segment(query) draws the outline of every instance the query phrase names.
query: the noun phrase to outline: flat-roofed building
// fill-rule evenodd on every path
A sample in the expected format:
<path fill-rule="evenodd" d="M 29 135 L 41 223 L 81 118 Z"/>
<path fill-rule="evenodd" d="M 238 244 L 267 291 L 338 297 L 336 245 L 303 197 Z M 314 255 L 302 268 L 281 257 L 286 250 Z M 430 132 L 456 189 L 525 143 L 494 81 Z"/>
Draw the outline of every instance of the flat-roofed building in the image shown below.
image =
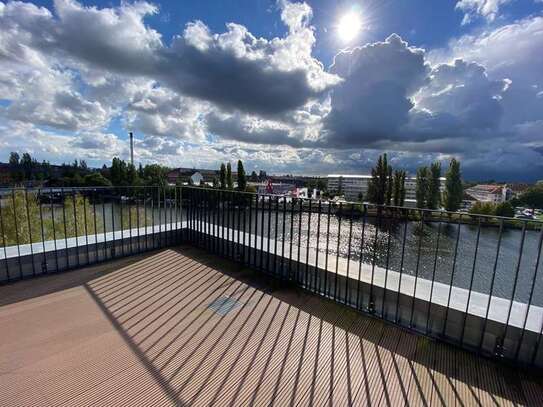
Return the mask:
<path fill-rule="evenodd" d="M 344 195 L 346 200 L 353 201 L 358 201 L 361 195 L 364 201 L 367 201 L 367 195 L 371 178 L 371 175 L 352 175 L 332 174 L 328 176 L 328 191 L 333 192 L 340 195 Z M 405 184 L 406 193 L 405 200 L 405 206 L 412 206 L 416 200 L 416 177 L 406 177 Z M 445 177 L 440 177 L 440 189 L 443 193 L 445 189 Z"/>

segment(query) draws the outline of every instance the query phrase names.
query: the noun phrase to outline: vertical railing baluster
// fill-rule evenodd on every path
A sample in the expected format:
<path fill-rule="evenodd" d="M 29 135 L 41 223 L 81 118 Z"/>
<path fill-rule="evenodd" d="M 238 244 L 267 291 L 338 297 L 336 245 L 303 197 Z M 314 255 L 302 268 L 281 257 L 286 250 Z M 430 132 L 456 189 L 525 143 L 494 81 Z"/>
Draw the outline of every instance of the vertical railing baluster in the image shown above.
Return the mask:
<path fill-rule="evenodd" d="M 99 258 L 98 252 L 99 248 L 98 243 L 98 232 L 96 214 L 96 189 L 93 188 L 91 194 L 92 198 L 93 214 L 94 236 L 94 262 L 98 262 Z"/>
<path fill-rule="evenodd" d="M 264 249 L 264 235 L 265 221 L 264 216 L 265 202 L 265 198 L 264 200 L 265 195 L 262 195 L 261 208 L 261 236 L 260 263 L 260 269 L 263 270 L 264 264 L 264 255 L 263 257 Z"/>
<path fill-rule="evenodd" d="M 383 295 L 381 311 L 381 317 L 387 320 L 387 311 L 386 313 L 387 305 L 388 281 L 389 269 L 390 259 L 391 237 L 392 233 L 391 232 L 392 224 L 391 226 L 392 221 L 389 215 L 387 226 L 387 249 L 386 253 L 385 272 L 384 288 Z"/>
<path fill-rule="evenodd" d="M 47 273 L 48 269 L 46 249 L 45 242 L 45 232 L 44 225 L 43 210 L 43 206 L 41 201 L 42 197 L 42 190 L 38 188 L 37 202 L 39 206 L 40 224 L 41 235 L 42 243 L 43 256 L 42 257 L 42 273 Z"/>
<path fill-rule="evenodd" d="M 420 235 L 418 247 L 417 252 L 417 258 L 416 262 L 415 271 L 414 290 L 411 302 L 411 307 L 409 327 L 412 328 L 414 327 L 413 320 L 414 322 L 414 316 L 416 297 L 418 282 L 421 252 L 422 248 L 422 244 L 424 237 L 425 211 L 419 210 L 419 216 L 421 220 L 420 223 Z"/>
<path fill-rule="evenodd" d="M 303 198 L 299 198 L 299 208 L 298 229 L 298 239 L 297 260 L 297 270 L 296 272 L 297 276 L 296 278 L 298 283 L 301 283 L 300 270 L 301 265 L 300 262 L 301 240 L 301 228 L 302 224 L 303 208 Z"/>
<path fill-rule="evenodd" d="M 486 331 L 488 321 L 489 313 L 491 306 L 491 301 L 493 293 L 500 252 L 503 232 L 504 226 L 504 222 L 502 218 L 500 221 L 499 232 L 496 251 L 496 255 L 494 260 L 493 271 L 488 296 L 488 300 L 486 306 L 485 316 L 481 333 L 479 341 L 478 349 L 478 353 L 482 352 L 482 348 Z"/>
<path fill-rule="evenodd" d="M 14 219 L 15 237 L 17 249 L 18 256 L 17 257 L 19 268 L 19 278 L 22 279 L 23 277 L 23 272 L 21 260 L 20 246 L 19 235 L 19 230 L 17 216 L 17 207 L 15 195 L 15 191 L 16 190 L 12 189 L 12 194 L 13 213 Z"/>
<path fill-rule="evenodd" d="M 242 253 L 243 259 L 243 264 L 247 264 L 248 263 L 247 258 L 247 198 L 251 196 L 243 190 L 240 195 L 241 199 L 243 214 L 243 237 L 242 241 L 243 255 Z"/>
<path fill-rule="evenodd" d="M 343 213 L 342 212 L 342 202 L 340 202 L 339 205 L 339 211 L 336 215 L 338 219 L 337 241 L 336 260 L 335 274 L 334 289 L 334 300 L 337 301 L 338 297 L 338 281 L 339 263 L 340 251 L 341 229 L 341 222 Z"/>
<path fill-rule="evenodd" d="M 439 248 L 441 233 L 442 221 L 442 217 L 443 213 L 440 212 L 438 224 L 438 229 L 436 241 L 436 246 L 434 256 L 432 275 L 431 281 L 430 296 L 427 306 L 426 315 L 427 316 L 426 321 L 425 332 L 428 336 L 429 332 L 428 330 L 429 326 L 430 314 L 433 297 L 435 278 L 436 273 L 438 256 Z"/>
<path fill-rule="evenodd" d="M 365 230 L 367 219 L 367 205 L 362 203 L 363 209 L 363 220 L 361 234 L 361 239 L 359 253 L 359 265 L 357 283 L 357 290 L 356 307 L 359 311 L 361 309 L 360 304 L 361 282 L 362 276 L 361 274 L 362 270 L 363 256 L 364 250 L 365 234 Z"/>
<path fill-rule="evenodd" d="M 283 196 L 282 205 L 282 241 L 281 262 L 281 279 L 284 280 L 285 278 L 285 240 L 286 234 L 285 236 L 286 230 L 286 195 Z"/>
<path fill-rule="evenodd" d="M 7 248 L 6 235 L 4 225 L 4 218 L 2 210 L 2 206 L 0 203 L 0 225 L 2 232 L 2 238 L 4 257 L 5 266 L 6 270 L 6 275 L 7 281 L 8 283 L 11 279 L 9 265 L 6 246 Z M 45 255 L 45 251 L 44 249 L 44 253 Z"/>
<path fill-rule="evenodd" d="M 83 200 L 82 198 L 83 204 L 83 209 L 84 231 L 85 236 L 86 258 L 86 265 L 90 264 L 90 252 L 88 236 L 87 215 L 87 207 L 86 203 L 87 195 L 86 197 L 87 191 L 86 189 L 82 194 Z"/>
<path fill-rule="evenodd" d="M 399 277 L 398 292 L 396 298 L 396 303 L 394 320 L 395 324 L 400 322 L 399 315 L 399 307 L 401 295 L 402 280 L 403 274 L 403 268 L 405 257 L 405 250 L 407 235 L 407 229 L 409 221 L 409 214 L 408 210 L 405 210 L 404 228 L 403 232 L 402 245 L 402 250 L 400 262 L 399 273 Z"/>
<path fill-rule="evenodd" d="M 470 282 L 466 307 L 463 317 L 462 328 L 460 338 L 460 342 L 462 346 L 464 343 L 464 337 L 465 329 L 467 322 L 467 315 L 469 311 L 469 308 L 475 273 L 479 247 L 481 224 L 481 219 L 479 216 L 478 222 L 478 226 L 477 231 L 475 248 L 474 255 L 470 279 Z"/>
<path fill-rule="evenodd" d="M 294 224 L 294 199 L 291 195 L 290 206 L 290 222 L 289 247 L 289 251 L 288 272 L 287 270 L 288 276 L 288 280 L 292 280 L 292 260 L 293 246 Z"/>
<path fill-rule="evenodd" d="M 72 201 L 74 221 L 74 235 L 75 241 L 76 263 L 76 267 L 80 267 L 80 256 L 78 240 L 77 218 L 76 199 L 76 193 L 75 189 L 72 189 Z"/>
<path fill-rule="evenodd" d="M 129 243 L 129 253 L 133 255 L 133 241 L 132 222 L 132 214 L 133 202 L 133 198 L 130 193 L 130 187 L 127 186 L 126 189 L 128 208 L 128 215 Z"/>
<path fill-rule="evenodd" d="M 530 292 L 525 315 L 524 316 L 522 327 L 521 336 L 517 344 L 517 347 L 515 351 L 515 360 L 519 361 L 518 360 L 519 354 L 526 330 L 526 327 L 535 289 L 537 278 L 542 249 L 543 239 L 543 223 L 540 229 L 540 235 L 537 249 L 537 253 L 534 272 L 533 279 L 532 277 Z"/>
<path fill-rule="evenodd" d="M 50 197 L 51 217 L 52 229 L 54 246 L 55 262 L 56 269 L 54 270 L 57 272 L 60 270 L 59 265 L 58 251 L 57 244 L 56 234 L 55 217 L 53 195 L 52 189 L 50 189 Z"/>
<path fill-rule="evenodd" d="M 278 239 L 278 220 L 279 202 L 279 198 L 276 194 L 275 199 L 275 225 L 274 229 L 275 229 L 274 250 L 274 273 L 272 274 L 276 275 L 277 273 L 277 261 L 278 255 L 277 251 Z"/>
<path fill-rule="evenodd" d="M 36 274 L 34 257 L 33 246 L 32 226 L 31 224 L 29 207 L 28 198 L 28 190 L 26 187 L 24 190 L 25 200 L 27 221 L 29 233 L 29 239 L 32 267 L 32 273 L 34 277 Z"/>
<path fill-rule="evenodd" d="M 267 231 L 267 246 L 266 267 L 266 271 L 270 273 L 270 259 L 271 231 L 271 224 L 272 206 L 272 202 L 273 200 L 271 195 L 268 195 L 268 210 Z"/>
<path fill-rule="evenodd" d="M 309 260 L 310 247 L 311 233 L 311 199 L 309 199 L 308 202 L 308 212 L 307 229 L 307 233 L 306 256 L 305 268 L 304 281 L 304 286 L 306 289 L 310 289 L 309 278 L 308 274 Z"/>
<path fill-rule="evenodd" d="M 115 199 L 117 195 L 118 189 L 114 189 L 111 205 L 111 210 L 112 232 L 112 256 L 110 257 L 114 258 L 117 257 L 117 251 L 115 227 Z"/>
<path fill-rule="evenodd" d="M 349 285 L 349 278 L 351 254 L 352 238 L 352 232 L 354 212 L 354 205 L 352 202 L 351 204 L 349 224 L 349 233 L 348 242 L 347 261 L 346 274 L 345 283 L 345 302 L 348 306 L 350 304 Z"/>
<path fill-rule="evenodd" d="M 154 200 L 155 202 L 155 197 L 154 188 L 152 187 L 150 188 L 151 206 L 151 221 L 152 225 L 151 234 L 152 243 L 151 248 L 154 249 L 156 248 L 155 224 L 155 205 Z M 158 191 L 158 186 L 157 189 Z"/>
<path fill-rule="evenodd" d="M 104 252 L 104 260 L 107 260 L 107 251 L 108 253 L 107 246 L 108 246 L 107 239 L 107 223 L 105 205 L 105 199 L 103 196 L 101 200 L 102 206 L 102 217 L 104 225 L 103 230 L 103 234 L 104 240 L 103 244 Z"/>
<path fill-rule="evenodd" d="M 317 230 L 317 234 L 315 254 L 315 268 L 313 284 L 315 290 L 320 294 L 320 272 L 318 260 L 319 258 L 320 231 L 322 203 L 320 198 L 318 201 Z"/>
<path fill-rule="evenodd" d="M 509 329 L 511 316 L 513 303 L 515 300 L 515 295 L 518 283 L 518 280 L 520 272 L 521 262 L 523 257 L 523 253 L 525 241 L 527 223 L 525 220 L 523 223 L 521 239 L 519 251 L 518 260 L 515 272 L 515 275 L 511 299 L 509 303 L 506 323 L 502 338 L 502 343 L 506 341 L 507 335 Z"/>
<path fill-rule="evenodd" d="M 124 249 L 125 244 L 124 239 L 124 216 L 123 211 L 124 213 L 123 199 L 124 197 L 123 192 L 123 188 L 122 186 L 118 188 L 119 195 L 120 217 L 120 232 L 121 252 L 121 256 L 124 257 L 125 253 L 125 247 Z"/>
<path fill-rule="evenodd" d="M 330 296 L 330 291 L 328 288 L 328 276 L 329 270 L 328 272 L 329 249 L 330 223 L 331 219 L 331 203 L 332 202 L 328 201 L 327 218 L 327 226 L 326 239 L 325 262 L 325 269 L 323 287 L 323 291 L 327 297 Z"/>
<path fill-rule="evenodd" d="M 69 269 L 70 267 L 69 259 L 68 240 L 67 226 L 65 208 L 66 210 L 66 205 L 64 192 L 64 188 L 61 188 L 61 192 L 62 212 L 63 221 L 64 233 L 65 246 L 66 264 L 66 268 Z"/>
<path fill-rule="evenodd" d="M 377 217 L 375 225 L 375 232 L 372 251 L 371 279 L 370 280 L 370 289 L 368 303 L 368 307 L 367 311 L 370 313 L 374 313 L 375 311 L 374 286 L 375 270 L 377 258 L 377 247 L 379 231 L 381 225 L 382 217 L 382 213 L 383 207 L 381 206 L 376 207 L 377 211 Z"/>
<path fill-rule="evenodd" d="M 446 309 L 445 310 L 445 316 L 442 329 L 441 335 L 445 337 L 445 333 L 447 325 L 450 307 L 450 304 L 455 272 L 456 268 L 456 262 L 457 258 L 460 235 L 462 223 L 462 216 L 460 213 L 458 220 L 458 227 L 454 251 L 452 268 L 451 273 L 451 277 L 449 283 L 449 289 Z"/>
<path fill-rule="evenodd" d="M 253 244 L 253 210 L 252 206 L 254 196 L 251 192 L 248 196 L 249 198 L 249 212 L 248 217 L 249 215 L 248 224 L 249 224 L 248 231 L 248 265 L 250 266 L 256 264 L 256 228 L 255 231 L 254 247 Z M 256 227 L 256 222 L 255 223 L 255 229 Z"/>

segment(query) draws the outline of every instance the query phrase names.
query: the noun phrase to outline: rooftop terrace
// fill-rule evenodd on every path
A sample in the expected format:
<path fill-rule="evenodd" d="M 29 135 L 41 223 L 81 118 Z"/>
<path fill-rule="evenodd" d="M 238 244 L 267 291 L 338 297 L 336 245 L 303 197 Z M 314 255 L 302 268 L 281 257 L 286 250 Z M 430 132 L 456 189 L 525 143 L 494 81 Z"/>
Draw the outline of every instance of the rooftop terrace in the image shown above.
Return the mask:
<path fill-rule="evenodd" d="M 540 404 L 543 394 L 543 380 L 525 370 L 519 370 L 413 333 L 341 305 L 278 282 L 253 270 L 189 246 L 180 246 L 72 271 L 20 282 L 0 287 L 0 405 L 253 405 L 532 405 Z"/>

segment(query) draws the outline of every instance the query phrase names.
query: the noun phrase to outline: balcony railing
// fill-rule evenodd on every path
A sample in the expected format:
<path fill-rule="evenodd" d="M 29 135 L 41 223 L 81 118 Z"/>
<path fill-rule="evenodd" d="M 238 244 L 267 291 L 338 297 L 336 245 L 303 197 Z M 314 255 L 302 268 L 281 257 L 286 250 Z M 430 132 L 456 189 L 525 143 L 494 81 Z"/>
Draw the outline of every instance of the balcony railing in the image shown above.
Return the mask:
<path fill-rule="evenodd" d="M 351 202 L 333 204 L 325 201 L 190 187 L 123 187 L 119 188 L 93 188 L 25 190 L 19 189 L 4 191 L 0 214 L 3 249 L 0 255 L 0 279 L 5 281 L 64 270 L 116 257 L 187 242 L 234 260 L 287 284 L 293 285 L 423 334 L 490 356 L 525 365 L 543 367 L 543 351 L 540 346 L 543 327 L 543 279 L 540 272 L 543 237 L 543 222 L 419 209 L 380 206 Z"/>

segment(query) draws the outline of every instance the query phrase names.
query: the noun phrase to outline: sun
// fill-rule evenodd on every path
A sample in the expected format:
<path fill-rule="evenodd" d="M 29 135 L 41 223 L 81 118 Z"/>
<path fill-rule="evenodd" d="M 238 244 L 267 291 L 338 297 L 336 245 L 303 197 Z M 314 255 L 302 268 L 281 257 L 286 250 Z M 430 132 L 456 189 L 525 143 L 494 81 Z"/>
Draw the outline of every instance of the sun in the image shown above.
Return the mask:
<path fill-rule="evenodd" d="M 344 42 L 348 42 L 355 38 L 361 29 L 361 20 L 359 15 L 353 11 L 342 16 L 339 21 L 337 27 L 337 34 L 340 40 Z"/>

